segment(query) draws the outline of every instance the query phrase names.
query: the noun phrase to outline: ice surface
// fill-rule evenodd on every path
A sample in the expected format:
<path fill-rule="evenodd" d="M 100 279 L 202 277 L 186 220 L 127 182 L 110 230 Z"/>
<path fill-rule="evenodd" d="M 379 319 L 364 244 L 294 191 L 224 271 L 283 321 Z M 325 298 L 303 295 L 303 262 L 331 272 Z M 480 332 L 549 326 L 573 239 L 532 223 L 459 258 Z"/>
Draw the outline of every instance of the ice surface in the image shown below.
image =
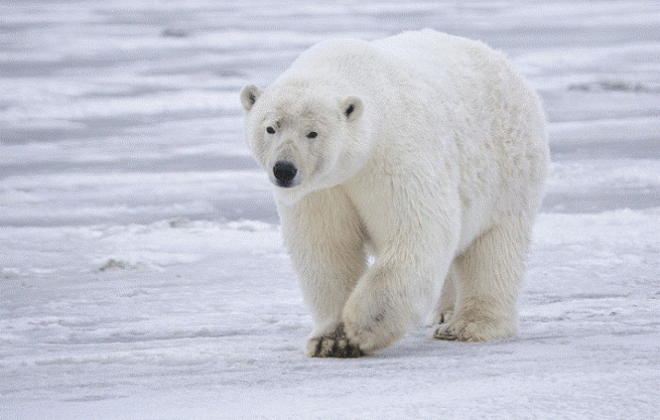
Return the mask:
<path fill-rule="evenodd" d="M 66 2 L 40 0 L 28 2 L 11 1 L 0 4 L 0 419 L 404 419 L 660 419 L 660 31 L 660 4 L 652 1 L 451 2 L 341 1 L 328 4 L 317 2 L 108 1 Z M 305 48 L 328 37 L 376 38 L 426 26 L 480 39 L 505 52 L 542 95 L 549 118 L 553 161 L 545 202 L 537 222 L 521 305 L 521 334 L 516 339 L 484 344 L 437 342 L 421 325 L 393 348 L 360 360 L 307 360 L 300 350 L 312 325 L 282 245 L 269 184 L 244 145 L 238 90 L 246 83 L 268 84 Z"/>

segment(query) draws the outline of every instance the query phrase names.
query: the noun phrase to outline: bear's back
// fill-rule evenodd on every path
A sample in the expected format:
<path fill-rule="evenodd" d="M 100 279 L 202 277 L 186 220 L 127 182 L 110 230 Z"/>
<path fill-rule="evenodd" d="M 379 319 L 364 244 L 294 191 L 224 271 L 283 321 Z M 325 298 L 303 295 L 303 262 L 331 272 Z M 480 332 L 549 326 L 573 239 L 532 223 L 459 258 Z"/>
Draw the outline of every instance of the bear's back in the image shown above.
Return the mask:
<path fill-rule="evenodd" d="M 373 91 L 374 75 L 385 76 L 395 70 L 389 68 L 386 58 L 369 42 L 352 39 L 334 39 L 320 42 L 301 54 L 292 64 L 273 84 L 287 83 L 292 80 L 305 80 L 308 84 L 316 86 L 326 85 L 331 86 L 334 91 L 355 94 Z"/>
<path fill-rule="evenodd" d="M 504 74 L 511 75 L 512 71 L 504 55 L 493 50 L 481 42 L 440 32 L 430 29 L 419 31 L 407 32 L 391 37 L 373 41 L 374 48 L 389 61 L 401 72 L 405 73 L 412 79 L 419 81 L 424 81 L 438 89 L 445 95 L 453 96 L 452 86 L 461 91 L 466 92 L 471 90 L 488 79 L 500 77 Z M 477 95 L 484 92 L 473 92 Z M 497 85 L 498 81 L 493 80 Z"/>
<path fill-rule="evenodd" d="M 511 73 L 503 55 L 492 50 L 481 42 L 426 29 L 421 31 L 406 32 L 395 36 L 369 42 L 351 39 L 341 39 L 322 41 L 300 55 L 291 66 L 274 84 L 291 80 L 304 80 L 311 84 L 331 86 L 335 91 L 352 94 L 366 93 L 372 95 L 390 97 L 381 99 L 390 100 L 392 92 L 382 87 L 397 87 L 399 95 L 407 95 L 412 98 L 424 94 L 442 97 L 451 102 L 456 100 L 456 90 L 468 92 L 485 83 L 491 85 L 487 80 L 501 73 Z M 473 91 L 473 95 L 483 95 L 483 91 Z"/>
<path fill-rule="evenodd" d="M 372 42 L 373 47 L 383 54 L 395 59 L 398 59 L 413 66 L 428 65 L 436 66 L 442 63 L 437 63 L 437 58 L 443 57 L 445 63 L 452 60 L 456 57 L 462 55 L 465 48 L 465 44 L 473 43 L 473 41 L 428 29 L 420 31 L 405 32 L 391 37 L 376 40 Z"/>

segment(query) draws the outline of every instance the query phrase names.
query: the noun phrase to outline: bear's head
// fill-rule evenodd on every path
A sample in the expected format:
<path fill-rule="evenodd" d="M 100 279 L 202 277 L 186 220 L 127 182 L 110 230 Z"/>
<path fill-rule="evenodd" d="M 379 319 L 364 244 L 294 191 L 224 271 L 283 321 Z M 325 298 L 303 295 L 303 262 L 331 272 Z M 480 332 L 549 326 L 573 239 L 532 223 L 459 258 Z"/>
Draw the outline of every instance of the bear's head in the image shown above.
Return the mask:
<path fill-rule="evenodd" d="M 242 89 L 240 97 L 246 116 L 247 141 L 254 154 L 269 175 L 270 181 L 275 185 L 278 198 L 283 202 L 294 203 L 310 192 L 338 185 L 354 176 L 365 164 L 367 153 L 365 149 L 365 125 L 363 121 L 363 100 L 354 96 L 341 97 L 321 88 L 314 89 L 314 94 L 310 94 L 309 83 L 287 83 L 269 87 L 264 91 L 251 84 Z"/>

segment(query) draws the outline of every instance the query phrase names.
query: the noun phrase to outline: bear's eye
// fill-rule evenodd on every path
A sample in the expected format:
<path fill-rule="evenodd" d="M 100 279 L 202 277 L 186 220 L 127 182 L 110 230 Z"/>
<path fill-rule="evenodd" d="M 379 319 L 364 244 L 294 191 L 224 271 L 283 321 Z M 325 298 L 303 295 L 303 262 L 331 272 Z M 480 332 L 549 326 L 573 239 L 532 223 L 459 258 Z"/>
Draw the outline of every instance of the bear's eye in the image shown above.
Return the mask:
<path fill-rule="evenodd" d="M 268 126 L 266 129 L 266 132 L 269 134 L 275 134 L 276 131 L 275 130 L 272 126 Z"/>
<path fill-rule="evenodd" d="M 310 132 L 305 136 L 308 138 L 312 139 L 317 137 L 318 135 L 318 133 L 314 131 Z"/>

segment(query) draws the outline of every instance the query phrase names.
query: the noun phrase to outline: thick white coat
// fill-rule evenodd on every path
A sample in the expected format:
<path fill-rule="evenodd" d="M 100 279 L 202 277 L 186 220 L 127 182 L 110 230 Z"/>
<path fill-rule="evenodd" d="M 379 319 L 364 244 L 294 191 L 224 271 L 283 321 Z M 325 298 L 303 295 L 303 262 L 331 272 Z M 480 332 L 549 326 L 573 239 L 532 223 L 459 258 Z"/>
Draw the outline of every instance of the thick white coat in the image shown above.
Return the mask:
<path fill-rule="evenodd" d="M 248 143 L 276 185 L 282 185 L 282 175 L 273 169 L 278 162 L 288 162 L 296 168 L 295 176 L 286 187 L 274 186 L 285 242 L 316 324 L 305 351 L 311 356 L 353 356 L 367 354 L 392 344 L 427 314 L 438 325 L 435 338 L 476 341 L 508 337 L 517 331 L 516 305 L 534 217 L 540 202 L 549 159 L 545 120 L 539 100 L 503 56 L 478 42 L 425 29 L 375 41 L 340 40 L 323 42 L 306 51 L 266 91 L 247 85 L 240 95 L 246 114 Z"/>

